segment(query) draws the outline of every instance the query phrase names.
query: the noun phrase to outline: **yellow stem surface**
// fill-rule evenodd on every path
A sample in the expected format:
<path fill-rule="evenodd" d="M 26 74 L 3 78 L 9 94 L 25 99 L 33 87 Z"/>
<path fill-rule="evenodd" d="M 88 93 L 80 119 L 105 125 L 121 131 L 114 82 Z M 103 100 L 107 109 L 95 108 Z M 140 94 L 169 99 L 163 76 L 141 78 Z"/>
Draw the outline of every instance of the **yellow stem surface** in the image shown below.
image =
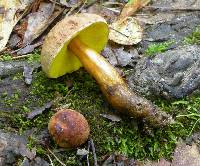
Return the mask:
<path fill-rule="evenodd" d="M 104 83 L 109 84 L 113 84 L 114 82 L 123 83 L 125 83 L 124 82 L 117 71 L 112 66 L 106 59 L 94 50 L 90 48 L 83 43 L 77 38 L 74 38 L 70 43 L 68 47 L 72 50 L 79 59 L 84 67 L 90 75 L 92 75 L 99 84 Z"/>
<path fill-rule="evenodd" d="M 155 125 L 156 122 L 158 126 L 165 123 L 164 120 L 167 120 L 168 116 L 163 113 L 156 108 L 152 103 L 145 99 L 137 95 L 129 90 L 126 84 L 119 74 L 109 62 L 102 56 L 79 40 L 79 38 L 74 38 L 67 47 L 77 56 L 88 73 L 93 76 L 99 85 L 103 93 L 107 98 L 108 102 L 116 109 L 123 113 L 125 113 L 138 118 L 144 118 Z"/>

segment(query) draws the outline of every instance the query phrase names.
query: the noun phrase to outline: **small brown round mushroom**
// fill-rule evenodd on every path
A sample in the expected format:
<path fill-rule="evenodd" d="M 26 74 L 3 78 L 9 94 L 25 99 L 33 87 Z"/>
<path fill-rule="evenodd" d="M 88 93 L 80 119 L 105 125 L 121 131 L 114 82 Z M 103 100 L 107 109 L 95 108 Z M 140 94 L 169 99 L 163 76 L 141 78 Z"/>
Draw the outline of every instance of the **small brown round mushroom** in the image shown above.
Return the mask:
<path fill-rule="evenodd" d="M 50 120 L 48 125 L 48 129 L 50 134 L 58 145 L 61 147 L 70 148 L 74 148 L 78 146 L 79 146 L 87 141 L 90 131 L 90 129 L 87 121 L 83 115 L 76 111 L 71 109 L 62 109 L 52 116 Z"/>
<path fill-rule="evenodd" d="M 48 76 L 52 78 L 56 78 L 65 74 L 70 73 L 78 69 L 82 66 L 93 76 L 99 85 L 103 93 L 107 98 L 108 102 L 115 108 L 121 112 L 127 114 L 136 118 L 141 118 L 154 126 L 164 125 L 170 122 L 170 117 L 165 113 L 161 111 L 150 102 L 134 93 L 129 90 L 126 84 L 119 74 L 111 64 L 102 56 L 98 54 L 104 47 L 108 39 L 109 28 L 105 20 L 101 17 L 97 15 L 93 14 L 86 14 L 86 13 L 67 17 L 60 21 L 50 32 L 47 36 L 44 42 L 41 54 L 41 61 L 42 67 Z"/>

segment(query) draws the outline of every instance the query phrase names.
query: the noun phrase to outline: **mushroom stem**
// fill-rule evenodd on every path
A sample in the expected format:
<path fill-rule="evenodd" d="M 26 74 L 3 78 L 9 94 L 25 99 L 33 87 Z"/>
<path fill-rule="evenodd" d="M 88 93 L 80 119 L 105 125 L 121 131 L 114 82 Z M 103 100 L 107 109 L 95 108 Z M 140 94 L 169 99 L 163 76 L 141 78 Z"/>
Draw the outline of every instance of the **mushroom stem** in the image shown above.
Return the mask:
<path fill-rule="evenodd" d="M 100 55 L 94 50 L 90 48 L 85 44 L 77 37 L 72 40 L 68 46 L 69 49 L 77 56 L 88 73 L 93 76 L 99 85 L 103 93 L 106 97 L 108 101 L 114 108 L 123 113 L 128 114 L 136 118 L 141 118 L 154 126 L 160 126 L 165 125 L 169 123 L 170 117 L 165 113 L 161 111 L 156 107 L 149 101 L 141 97 L 130 91 L 126 84 L 119 74 L 114 68 L 104 57 Z"/>

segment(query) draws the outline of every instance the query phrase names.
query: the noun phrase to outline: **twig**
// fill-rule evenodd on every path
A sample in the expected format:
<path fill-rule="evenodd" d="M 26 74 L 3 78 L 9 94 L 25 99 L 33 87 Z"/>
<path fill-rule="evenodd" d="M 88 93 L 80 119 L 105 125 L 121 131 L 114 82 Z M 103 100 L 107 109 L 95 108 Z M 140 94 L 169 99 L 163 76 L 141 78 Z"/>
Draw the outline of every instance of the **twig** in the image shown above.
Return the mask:
<path fill-rule="evenodd" d="M 103 6 L 107 6 L 114 5 L 112 6 L 117 5 L 119 6 L 122 7 L 124 6 L 123 3 L 117 2 L 105 2 L 101 5 Z"/>
<path fill-rule="evenodd" d="M 55 158 L 62 166 L 67 166 L 53 153 L 48 147 L 47 149 Z"/>
<path fill-rule="evenodd" d="M 77 14 L 78 13 L 85 7 L 87 0 L 84 0 L 83 4 L 78 10 L 76 13 Z"/>
<path fill-rule="evenodd" d="M 81 6 L 82 3 L 83 2 L 79 3 L 76 5 L 75 5 L 72 7 L 71 8 L 69 11 L 66 15 L 67 16 L 68 16 L 76 9 L 80 6 Z"/>
<path fill-rule="evenodd" d="M 87 157 L 87 166 L 90 166 L 89 159 L 89 153 L 88 153 L 86 157 Z M 90 144 L 91 146 L 90 141 L 88 141 L 88 146 L 87 151 L 89 152 L 90 148 Z"/>
<path fill-rule="evenodd" d="M 51 166 L 54 166 L 53 162 L 50 156 L 47 154 L 47 156 L 50 161 Z"/>
<path fill-rule="evenodd" d="M 62 7 L 66 7 L 66 5 L 63 4 L 55 0 L 49 0 L 50 2 L 55 3 L 56 5 L 62 6 Z M 67 7 L 69 7 L 67 6 Z"/>
<path fill-rule="evenodd" d="M 116 9 L 118 8 L 110 8 L 103 6 L 103 8 L 104 8 L 115 13 L 119 14 L 120 12 L 120 11 Z"/>
<path fill-rule="evenodd" d="M 124 36 L 128 38 L 130 37 L 117 30 L 109 26 L 109 28 Z"/>
<path fill-rule="evenodd" d="M 28 54 L 20 56 L 12 57 L 12 60 L 16 60 L 28 57 L 32 55 L 33 54 Z"/>
<path fill-rule="evenodd" d="M 165 11 L 167 10 L 168 11 L 200 11 L 200 8 L 180 8 L 166 7 L 152 6 L 145 6 L 145 9 L 152 10 L 157 10 L 157 9 Z"/>
<path fill-rule="evenodd" d="M 90 143 L 93 155 L 94 161 L 94 166 L 98 166 L 96 153 L 95 150 L 95 146 L 92 138 L 90 138 Z"/>
<path fill-rule="evenodd" d="M 12 54 L 17 53 L 18 52 L 26 47 L 32 43 L 29 43 L 25 45 L 20 48 L 15 50 L 10 53 Z M 33 43 L 34 48 L 41 46 L 43 44 L 43 40 L 38 42 L 34 44 Z"/>

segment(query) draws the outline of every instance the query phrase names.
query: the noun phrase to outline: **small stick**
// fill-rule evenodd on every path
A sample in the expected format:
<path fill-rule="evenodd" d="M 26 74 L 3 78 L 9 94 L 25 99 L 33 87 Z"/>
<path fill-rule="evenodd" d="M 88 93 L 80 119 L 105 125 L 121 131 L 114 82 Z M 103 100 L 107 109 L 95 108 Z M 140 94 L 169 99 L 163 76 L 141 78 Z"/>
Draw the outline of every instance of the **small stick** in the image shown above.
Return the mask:
<path fill-rule="evenodd" d="M 85 7 L 87 0 L 84 0 L 82 7 L 81 5 L 80 7 L 76 13 L 77 14 L 78 13 Z"/>
<path fill-rule="evenodd" d="M 95 146 L 92 138 L 90 138 L 90 143 L 93 155 L 94 161 L 94 166 L 98 166 L 97 162 L 97 158 L 95 150 Z"/>
<path fill-rule="evenodd" d="M 62 166 L 67 166 L 53 153 L 48 147 L 47 149 L 55 158 Z"/>
<path fill-rule="evenodd" d="M 67 7 L 61 3 L 56 1 L 57 0 L 48 0 L 51 2 L 56 4 L 57 5 L 64 7 Z"/>
<path fill-rule="evenodd" d="M 12 60 L 16 60 L 28 57 L 32 54 L 27 54 L 25 55 L 20 56 L 12 57 Z"/>
<path fill-rule="evenodd" d="M 149 10 L 157 10 L 158 9 L 163 10 L 167 11 L 165 10 L 172 11 L 200 11 L 200 8 L 180 8 L 166 7 L 152 6 L 146 6 L 145 8 Z"/>
<path fill-rule="evenodd" d="M 117 30 L 111 27 L 108 27 L 111 29 L 124 36 L 128 38 L 130 37 Z"/>
<path fill-rule="evenodd" d="M 74 10 L 81 6 L 82 2 L 80 3 L 79 3 L 75 5 L 72 7 L 71 8 L 66 15 L 67 16 L 68 16 L 74 11 L 76 11 Z"/>
<path fill-rule="evenodd" d="M 89 153 L 87 155 L 87 166 L 90 166 L 89 159 Z M 88 141 L 88 146 L 87 151 L 89 152 L 90 148 L 90 144 L 91 146 L 90 141 Z"/>
<path fill-rule="evenodd" d="M 50 161 L 51 166 L 54 166 L 53 162 L 50 156 L 47 154 L 47 156 Z"/>

